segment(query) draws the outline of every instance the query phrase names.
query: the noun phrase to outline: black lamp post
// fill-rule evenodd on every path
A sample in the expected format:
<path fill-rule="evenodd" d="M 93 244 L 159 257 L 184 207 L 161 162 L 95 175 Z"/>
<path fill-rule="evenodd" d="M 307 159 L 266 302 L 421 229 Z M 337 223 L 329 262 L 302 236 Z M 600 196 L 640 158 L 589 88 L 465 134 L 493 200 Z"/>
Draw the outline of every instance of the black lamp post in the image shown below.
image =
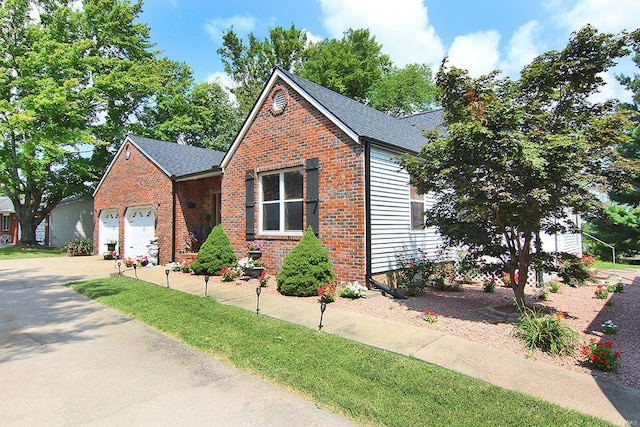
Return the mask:
<path fill-rule="evenodd" d="M 165 269 L 166 278 L 167 284 L 167 288 L 171 287 L 169 285 L 169 275 L 170 271 L 169 269 Z"/>
<path fill-rule="evenodd" d="M 320 305 L 320 309 L 321 313 L 319 327 L 319 331 L 321 330 L 323 326 L 322 323 L 323 315 L 326 309 L 327 304 L 325 303 L 327 302 L 321 302 Z"/>
<path fill-rule="evenodd" d="M 118 270 L 118 275 L 120 278 L 121 274 L 121 264 L 123 264 L 119 261 L 117 262 Z"/>
<path fill-rule="evenodd" d="M 259 285 L 256 289 L 257 300 L 256 313 L 257 314 L 259 314 L 259 304 L 260 300 L 261 288 Z"/>
<path fill-rule="evenodd" d="M 205 296 L 209 295 L 208 294 L 208 284 L 210 277 L 211 276 L 207 274 L 204 276 L 205 286 Z"/>
<path fill-rule="evenodd" d="M 133 266 L 135 277 L 136 280 L 138 280 L 137 271 L 137 263 L 134 263 Z"/>

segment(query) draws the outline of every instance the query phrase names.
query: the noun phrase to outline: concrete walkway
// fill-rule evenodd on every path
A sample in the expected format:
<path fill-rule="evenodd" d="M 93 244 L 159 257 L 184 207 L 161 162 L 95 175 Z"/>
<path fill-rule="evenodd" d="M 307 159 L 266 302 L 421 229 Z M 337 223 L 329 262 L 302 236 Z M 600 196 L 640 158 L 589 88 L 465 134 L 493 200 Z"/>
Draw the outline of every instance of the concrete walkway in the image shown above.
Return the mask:
<path fill-rule="evenodd" d="M 572 409 L 608 420 L 619 425 L 640 424 L 640 390 L 598 380 L 590 376 L 524 358 L 480 344 L 424 328 L 415 327 L 361 314 L 334 309 L 329 305 L 323 317 L 323 332 L 337 335 L 383 349 L 417 358 L 494 384 L 506 389 L 517 390 Z M 319 310 L 315 305 L 263 293 L 260 298 L 260 314 L 317 329 L 319 321 Z M 254 291 L 228 284 L 214 284 L 213 279 L 208 285 L 208 296 L 224 303 L 256 312 L 256 295 Z M 85 259 L 72 258 L 76 274 L 80 268 L 89 270 L 91 277 L 102 277 L 119 274 L 115 263 L 101 260 L 96 256 Z M 169 277 L 170 288 L 203 296 L 205 289 L 204 277 L 170 272 Z M 164 267 L 137 268 L 138 279 L 163 286 L 168 285 Z M 74 272 L 60 262 L 53 262 L 50 269 L 58 275 L 72 278 Z M 123 271 L 126 276 L 133 277 L 134 270 Z M 4 397 L 0 393 L 0 409 Z"/>

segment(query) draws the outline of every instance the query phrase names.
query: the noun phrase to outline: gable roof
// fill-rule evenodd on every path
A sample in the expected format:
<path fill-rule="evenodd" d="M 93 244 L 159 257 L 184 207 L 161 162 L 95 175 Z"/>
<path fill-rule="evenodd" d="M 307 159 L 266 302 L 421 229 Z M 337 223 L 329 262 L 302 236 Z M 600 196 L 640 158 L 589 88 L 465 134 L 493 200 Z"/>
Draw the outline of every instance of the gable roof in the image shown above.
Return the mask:
<path fill-rule="evenodd" d="M 297 91 L 300 95 L 317 108 L 337 126 L 356 142 L 360 143 L 365 140 L 381 143 L 404 152 L 419 152 L 426 140 L 423 134 L 423 126 L 437 126 L 442 124 L 442 110 L 435 110 L 423 118 L 420 125 L 415 121 L 399 119 L 382 112 L 289 72 L 278 67 L 274 71 L 224 159 L 221 166 L 224 168 L 257 114 L 260 107 L 277 81 L 281 79 Z"/>
<path fill-rule="evenodd" d="M 128 134 L 96 187 L 94 197 L 118 157 L 128 142 L 133 145 L 139 150 L 169 178 L 173 180 L 201 175 L 221 172 L 220 165 L 224 157 L 224 152 L 203 148 L 147 138 Z"/>

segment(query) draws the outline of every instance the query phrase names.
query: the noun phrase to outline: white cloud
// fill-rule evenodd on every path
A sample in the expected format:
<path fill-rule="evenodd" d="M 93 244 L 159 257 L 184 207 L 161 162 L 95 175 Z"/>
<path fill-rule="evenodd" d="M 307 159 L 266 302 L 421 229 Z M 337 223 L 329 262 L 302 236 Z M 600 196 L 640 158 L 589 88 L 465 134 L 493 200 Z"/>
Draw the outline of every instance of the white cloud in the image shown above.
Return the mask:
<path fill-rule="evenodd" d="M 221 44 L 223 32 L 232 27 L 234 31 L 241 37 L 248 33 L 253 31 L 256 23 L 256 18 L 249 15 L 235 15 L 235 16 L 224 18 L 217 17 L 212 19 L 207 19 L 205 22 L 205 29 L 212 41 Z"/>
<path fill-rule="evenodd" d="M 449 64 L 460 68 L 467 69 L 472 77 L 476 77 L 490 72 L 497 68 L 500 56 L 499 49 L 500 34 L 494 30 L 478 32 L 456 37 L 455 38 L 449 50 Z"/>
<path fill-rule="evenodd" d="M 444 55 L 444 47 L 433 26 L 429 23 L 427 9 L 422 0 L 398 0 L 391 2 L 387 0 L 319 0 L 322 10 L 324 26 L 328 32 L 330 37 L 341 38 L 347 29 L 369 28 L 371 34 L 375 36 L 377 42 L 383 45 L 382 51 L 390 56 L 395 65 L 401 67 L 410 63 L 425 63 L 432 66 L 439 64 Z"/>
<path fill-rule="evenodd" d="M 506 76 L 516 78 L 524 66 L 530 64 L 532 60 L 543 52 L 544 48 L 536 42 L 536 37 L 540 31 L 541 27 L 539 21 L 530 21 L 517 29 L 511 38 L 508 46 L 506 59 L 501 63 L 500 67 L 504 72 Z"/>
<path fill-rule="evenodd" d="M 545 7 L 555 15 L 557 27 L 566 28 L 571 31 L 578 30 L 587 24 L 591 24 L 599 30 L 604 32 L 617 33 L 625 29 L 631 31 L 635 29 L 639 26 L 638 16 L 640 16 L 640 1 L 636 0 L 579 0 L 576 2 L 561 1 L 556 0 L 545 3 Z"/>
<path fill-rule="evenodd" d="M 234 103 L 237 103 L 237 100 L 235 96 L 231 91 L 231 89 L 237 87 L 237 85 L 229 75 L 223 72 L 215 72 L 215 73 L 208 75 L 205 81 L 211 83 L 216 83 L 220 85 L 229 96 L 230 100 Z"/>

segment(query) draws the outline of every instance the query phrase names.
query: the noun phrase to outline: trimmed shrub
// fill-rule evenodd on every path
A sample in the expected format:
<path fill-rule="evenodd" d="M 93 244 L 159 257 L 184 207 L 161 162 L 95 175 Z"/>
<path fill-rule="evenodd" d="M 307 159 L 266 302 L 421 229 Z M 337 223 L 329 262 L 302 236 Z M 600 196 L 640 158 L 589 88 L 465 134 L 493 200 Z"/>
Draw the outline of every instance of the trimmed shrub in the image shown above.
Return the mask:
<path fill-rule="evenodd" d="M 328 250 L 323 247 L 319 239 L 315 236 L 311 227 L 309 227 L 302 237 L 298 244 L 285 256 L 282 266 L 277 276 L 277 288 L 280 293 L 284 295 L 299 296 L 310 296 L 317 295 L 318 288 L 328 283 L 331 283 L 335 276 L 329 256 Z"/>
<path fill-rule="evenodd" d="M 194 273 L 199 275 L 203 274 L 218 275 L 224 266 L 235 265 L 237 260 L 234 250 L 228 238 L 221 225 L 217 225 L 212 230 L 205 241 L 201 246 L 196 259 L 190 266 Z"/>
<path fill-rule="evenodd" d="M 77 238 L 72 240 L 67 244 L 65 248 L 67 252 L 70 256 L 77 256 L 92 255 L 94 248 L 92 240 L 85 238 Z"/>

